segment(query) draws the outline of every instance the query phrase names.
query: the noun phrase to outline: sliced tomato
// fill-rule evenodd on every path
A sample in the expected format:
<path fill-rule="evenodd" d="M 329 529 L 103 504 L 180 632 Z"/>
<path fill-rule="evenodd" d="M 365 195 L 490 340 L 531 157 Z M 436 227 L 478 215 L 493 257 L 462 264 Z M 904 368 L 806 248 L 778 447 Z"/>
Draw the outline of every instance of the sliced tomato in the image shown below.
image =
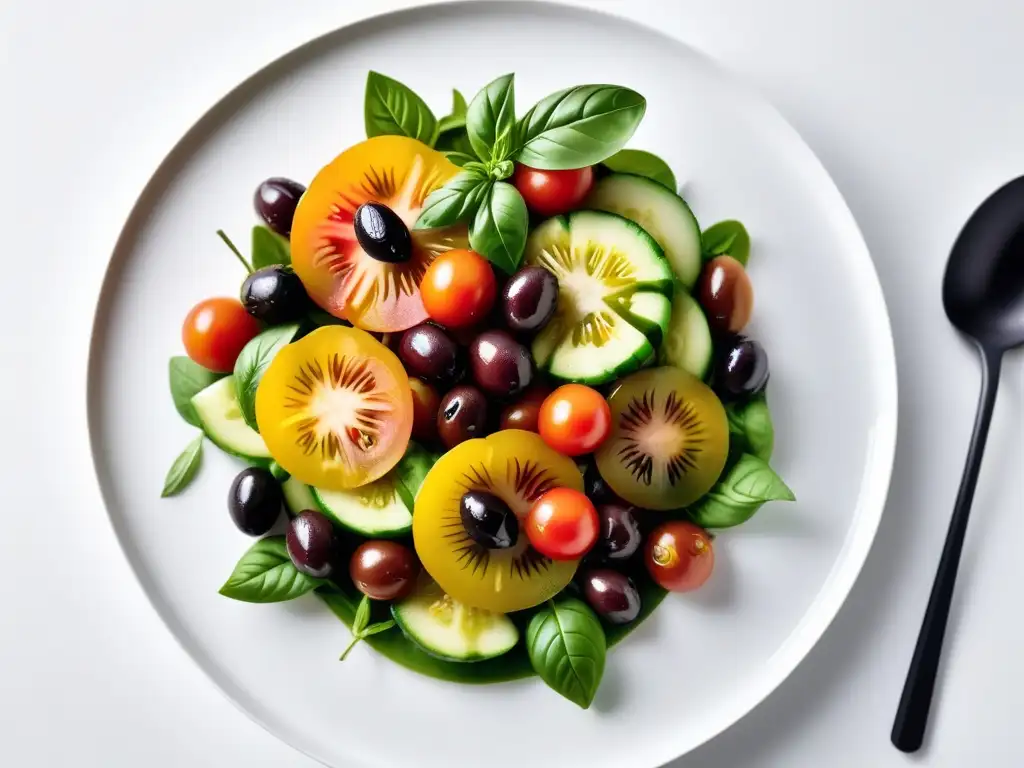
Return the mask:
<path fill-rule="evenodd" d="M 412 230 L 427 196 L 452 178 L 460 170 L 440 153 L 416 140 L 399 136 L 378 136 L 359 143 L 342 153 L 316 176 L 298 204 L 291 231 L 292 265 L 312 299 L 326 311 L 367 331 L 390 332 L 404 330 L 428 319 L 419 288 L 425 271 L 437 255 L 451 249 L 468 247 L 468 234 L 464 225 L 430 230 Z M 361 204 L 373 201 L 389 206 L 412 231 L 413 255 L 407 262 L 391 263 L 373 259 L 358 245 L 353 228 L 353 215 Z"/>

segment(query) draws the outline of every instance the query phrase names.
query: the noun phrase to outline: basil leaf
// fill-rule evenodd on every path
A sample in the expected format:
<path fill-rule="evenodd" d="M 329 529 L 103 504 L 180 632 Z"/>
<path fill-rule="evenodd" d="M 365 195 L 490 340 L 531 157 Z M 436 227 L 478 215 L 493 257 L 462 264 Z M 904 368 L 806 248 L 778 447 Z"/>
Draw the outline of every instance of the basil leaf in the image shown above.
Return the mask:
<path fill-rule="evenodd" d="M 412 137 L 432 147 L 437 137 L 437 120 L 422 98 L 402 83 L 370 70 L 367 79 L 364 106 L 364 118 L 367 137 L 383 135 L 398 135 Z"/>
<path fill-rule="evenodd" d="M 436 456 L 428 452 L 415 443 L 410 442 L 408 449 L 394 470 L 395 489 L 402 501 L 411 513 L 414 508 L 415 498 L 426 476 L 437 460 Z"/>
<path fill-rule="evenodd" d="M 702 233 L 702 243 L 705 259 L 709 259 L 719 255 L 729 255 L 739 261 L 745 266 L 749 260 L 750 246 L 750 238 L 745 226 L 738 220 L 726 220 L 715 224 Z"/>
<path fill-rule="evenodd" d="M 448 226 L 472 218 L 489 190 L 490 180 L 484 173 L 473 166 L 462 170 L 450 181 L 430 194 L 424 202 L 423 208 L 414 226 L 416 229 Z"/>
<path fill-rule="evenodd" d="M 453 89 L 453 104 L 451 113 L 441 118 L 438 122 L 438 131 L 439 135 L 451 130 L 466 127 L 467 104 L 465 98 L 457 89 Z"/>
<path fill-rule="evenodd" d="M 353 622 L 351 628 L 354 635 L 361 636 L 368 622 L 370 613 L 370 601 L 368 596 L 363 595 L 357 607 Z"/>
<path fill-rule="evenodd" d="M 752 454 L 767 462 L 772 457 L 774 442 L 774 430 L 771 415 L 765 397 L 761 395 L 744 403 L 728 403 L 725 408 L 727 416 L 731 441 L 737 445 L 743 452 Z"/>
<path fill-rule="evenodd" d="M 391 629 L 397 625 L 394 619 L 376 623 L 367 627 L 362 633 L 362 638 L 370 637 Z"/>
<path fill-rule="evenodd" d="M 555 603 L 551 601 L 532 618 L 527 628 L 526 639 L 527 652 L 533 669 L 549 687 L 585 710 L 591 705 L 604 671 L 606 652 L 606 638 L 599 619 L 587 605 L 576 599 L 566 599 Z"/>
<path fill-rule="evenodd" d="M 466 116 L 468 109 L 467 101 L 461 92 L 457 89 L 452 90 L 453 97 L 452 116 Z"/>
<path fill-rule="evenodd" d="M 290 246 L 289 242 L 266 227 L 258 225 L 253 227 L 252 234 L 252 266 L 254 270 L 273 265 L 282 265 L 286 266 L 291 264 Z"/>
<path fill-rule="evenodd" d="M 506 160 L 495 163 L 493 163 L 490 170 L 490 176 L 495 180 L 502 180 L 512 176 L 514 169 L 514 163 L 509 160 Z"/>
<path fill-rule="evenodd" d="M 225 374 L 213 372 L 200 366 L 187 357 L 181 356 L 175 356 L 169 360 L 169 382 L 172 398 L 176 409 L 185 421 L 193 426 L 201 427 L 199 419 L 191 402 L 192 398 L 201 391 L 222 378 Z"/>
<path fill-rule="evenodd" d="M 248 342 L 237 358 L 234 369 L 234 380 L 238 402 L 244 421 L 253 429 L 258 431 L 255 413 L 255 399 L 258 386 L 263 374 L 278 351 L 290 342 L 299 329 L 299 324 L 288 324 L 267 329 Z"/>
<path fill-rule="evenodd" d="M 626 88 L 610 85 L 583 85 L 557 92 L 538 102 L 518 123 L 517 134 L 521 146 L 515 157 L 517 161 L 537 169 L 560 170 L 580 168 L 602 162 L 620 150 L 633 134 L 645 113 L 646 101 L 639 93 Z"/>
<path fill-rule="evenodd" d="M 724 528 L 738 525 L 750 519 L 765 502 L 776 500 L 794 501 L 795 495 L 765 461 L 751 454 L 743 454 L 710 491 L 687 510 L 690 517 L 696 524 L 706 528 Z"/>
<path fill-rule="evenodd" d="M 516 124 L 514 100 L 514 74 L 507 74 L 496 79 L 483 88 L 474 98 L 468 108 L 466 126 L 470 142 L 477 156 L 482 160 L 502 161 L 508 158 L 514 147 L 514 136 Z"/>
<path fill-rule="evenodd" d="M 676 192 L 676 180 L 674 174 L 668 164 L 655 154 L 641 150 L 631 149 L 623 149 L 602 162 L 612 172 L 629 173 L 649 178 Z"/>
<path fill-rule="evenodd" d="M 449 131 L 439 136 L 436 147 L 439 151 L 446 152 L 456 152 L 463 155 L 466 155 L 475 160 L 476 158 L 465 127 Z M 456 163 L 463 166 L 466 163 Z"/>
<path fill-rule="evenodd" d="M 221 595 L 244 602 L 261 603 L 279 602 L 294 599 L 313 590 L 324 582 L 299 571 L 292 562 L 287 552 L 284 536 L 271 536 L 258 541 L 242 556 L 228 580 L 219 591 Z"/>
<path fill-rule="evenodd" d="M 477 211 L 470 228 L 470 247 L 483 255 L 496 266 L 509 275 L 517 269 L 524 253 L 529 224 L 529 218 L 525 202 L 516 188 L 507 182 L 500 181 L 493 184 Z"/>
<path fill-rule="evenodd" d="M 201 434 L 195 438 L 175 460 L 166 476 L 161 497 L 167 497 L 174 496 L 188 486 L 194 478 L 201 463 L 204 434 Z"/>
<path fill-rule="evenodd" d="M 443 153 L 448 160 L 457 166 L 462 167 L 471 162 L 475 162 L 475 157 L 472 155 L 456 151 L 444 151 Z"/>

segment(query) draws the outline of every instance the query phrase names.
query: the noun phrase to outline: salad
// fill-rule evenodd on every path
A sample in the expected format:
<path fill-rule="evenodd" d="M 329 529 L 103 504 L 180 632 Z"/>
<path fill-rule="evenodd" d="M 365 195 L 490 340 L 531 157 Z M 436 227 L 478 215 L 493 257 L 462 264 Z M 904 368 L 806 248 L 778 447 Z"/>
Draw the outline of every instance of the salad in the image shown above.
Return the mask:
<path fill-rule="evenodd" d="M 455 90 L 451 113 L 439 119 L 408 86 L 371 71 L 364 100 L 367 139 L 343 151 L 305 185 L 277 176 L 258 185 L 249 259 L 222 232 L 218 233 L 247 271 L 238 298 L 209 298 L 194 306 L 183 322 L 184 355 L 170 360 L 170 386 L 177 411 L 201 431 L 170 467 L 163 495 L 178 495 L 196 475 L 206 441 L 246 464 L 230 485 L 227 509 L 239 530 L 256 538 L 219 591 L 229 599 L 268 604 L 315 593 L 352 631 L 342 659 L 361 641 L 409 669 L 459 683 L 497 682 L 535 675 L 582 708 L 591 706 L 610 648 L 654 611 L 668 593 L 698 590 L 712 574 L 716 552 L 711 532 L 748 521 L 765 502 L 795 498 L 769 465 L 775 435 L 765 395 L 770 367 L 762 344 L 743 334 L 753 308 L 748 231 L 737 221 L 723 221 L 702 232 L 667 163 L 647 151 L 623 148 L 644 116 L 646 100 L 628 87 L 580 85 L 551 94 L 517 118 L 512 74 L 493 80 L 469 102 Z"/>

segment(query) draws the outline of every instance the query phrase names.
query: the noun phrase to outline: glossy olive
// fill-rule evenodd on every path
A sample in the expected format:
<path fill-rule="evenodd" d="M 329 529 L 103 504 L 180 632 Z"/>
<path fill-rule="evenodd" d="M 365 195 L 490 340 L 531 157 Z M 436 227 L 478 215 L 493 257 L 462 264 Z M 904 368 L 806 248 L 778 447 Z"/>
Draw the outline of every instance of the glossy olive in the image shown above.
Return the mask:
<path fill-rule="evenodd" d="M 273 526 L 283 510 L 283 496 L 280 484 L 268 470 L 257 467 L 249 467 L 241 471 L 232 482 L 228 497 L 228 510 L 235 524 L 242 532 L 252 536 L 260 536 L 268 532 Z"/>
<path fill-rule="evenodd" d="M 446 331 L 431 323 L 424 323 L 406 330 L 398 343 L 398 354 L 408 373 L 432 382 L 444 385 L 452 383 L 460 378 L 465 368 L 464 356 L 456 343 Z"/>
<path fill-rule="evenodd" d="M 741 335 L 727 337 L 717 352 L 712 386 L 723 399 L 740 399 L 752 396 L 764 390 L 769 378 L 769 366 L 767 354 L 759 342 Z"/>
<path fill-rule="evenodd" d="M 709 324 L 714 330 L 735 333 L 745 327 L 752 315 L 754 298 L 752 284 L 746 271 L 739 261 L 726 254 L 713 259 L 705 265 L 699 278 L 697 287 L 699 302 L 705 311 Z"/>
<path fill-rule="evenodd" d="M 541 267 L 531 266 L 520 270 L 513 275 L 506 285 L 502 295 L 502 308 L 506 325 L 514 331 L 527 332 L 536 332 L 545 326 L 555 312 L 558 296 L 558 281 L 554 274 Z"/>
<path fill-rule="evenodd" d="M 442 398 L 437 417 L 437 432 L 443 444 L 448 450 L 466 440 L 485 436 L 487 429 L 488 413 L 486 397 L 479 389 L 466 385 L 461 385 L 452 389 Z"/>
<path fill-rule="evenodd" d="M 501 413 L 499 428 L 503 430 L 508 429 L 516 429 L 534 432 L 538 432 L 538 424 L 540 409 L 542 401 L 519 401 L 508 406 Z"/>
<path fill-rule="evenodd" d="M 596 506 L 597 505 L 618 501 L 618 498 L 601 476 L 597 468 L 596 463 L 592 461 L 585 469 L 583 478 L 584 482 L 584 492 Z"/>
<path fill-rule="evenodd" d="M 489 549 L 506 549 L 516 545 L 519 535 L 519 523 L 516 515 L 501 498 L 491 493 L 482 491 L 469 491 L 463 495 L 460 501 L 460 516 L 467 535 L 474 541 Z"/>
<path fill-rule="evenodd" d="M 412 239 L 408 228 L 402 219 L 389 207 L 377 202 L 367 202 L 357 208 L 353 217 L 353 227 L 357 241 L 367 254 L 378 261 L 396 263 L 408 261 L 412 254 Z"/>
<path fill-rule="evenodd" d="M 278 265 L 274 265 L 257 270 L 248 276 L 242 284 L 241 293 L 241 302 L 248 313 L 257 319 L 270 325 L 284 324 L 299 319 L 311 308 L 310 300 L 301 281 L 291 268 Z"/>
<path fill-rule="evenodd" d="M 469 365 L 474 380 L 482 389 L 491 394 L 504 397 L 517 395 L 527 388 L 532 381 L 534 373 L 533 361 L 528 349 L 505 331 L 491 330 L 478 335 L 469 348 Z"/>
<path fill-rule="evenodd" d="M 640 595 L 631 579 L 619 572 L 607 569 L 598 569 L 586 573 L 583 578 L 583 592 L 586 600 L 598 615 L 608 622 L 615 624 L 625 624 L 635 620 L 638 616 L 642 607 Z"/>
<path fill-rule="evenodd" d="M 284 237 L 289 237 L 295 212 L 299 200 L 305 191 L 305 187 L 297 182 L 286 178 L 274 177 L 264 181 L 257 187 L 254 197 L 254 206 L 257 213 L 271 230 Z"/>
<path fill-rule="evenodd" d="M 618 503 L 606 503 L 597 507 L 600 530 L 599 546 L 607 560 L 626 560 L 633 556 L 639 549 L 642 543 L 642 534 L 632 507 Z"/>
<path fill-rule="evenodd" d="M 420 570 L 420 564 L 413 550 L 397 542 L 386 540 L 370 540 L 359 546 L 352 555 L 349 566 L 350 578 L 358 590 L 374 600 L 397 600 L 408 595 L 415 586 L 416 578 Z"/>
<path fill-rule="evenodd" d="M 422 380 L 411 376 L 409 382 L 413 398 L 413 415 L 412 438 L 424 442 L 430 442 L 437 438 L 437 416 L 440 403 L 440 399 L 435 388 Z"/>
<path fill-rule="evenodd" d="M 336 547 L 336 539 L 332 525 L 328 518 L 318 511 L 307 510 L 302 512 L 290 521 L 286 536 L 286 545 L 289 556 L 298 570 L 318 578 L 325 578 L 331 574 L 335 563 Z"/>

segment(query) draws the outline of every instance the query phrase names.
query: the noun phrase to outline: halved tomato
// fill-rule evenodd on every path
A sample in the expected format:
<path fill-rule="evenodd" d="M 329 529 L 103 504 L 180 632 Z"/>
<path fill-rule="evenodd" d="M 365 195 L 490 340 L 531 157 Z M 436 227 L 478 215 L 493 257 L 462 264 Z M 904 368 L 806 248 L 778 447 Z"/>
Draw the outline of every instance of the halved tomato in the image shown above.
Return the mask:
<path fill-rule="evenodd" d="M 404 330 L 428 319 L 420 294 L 420 285 L 424 272 L 438 254 L 453 248 L 468 248 L 468 235 L 465 225 L 429 230 L 412 230 L 427 196 L 448 181 L 460 170 L 440 153 L 413 139 L 399 136 L 376 136 L 349 148 L 319 172 L 299 202 L 291 230 L 292 266 L 315 302 L 331 314 L 367 331 L 388 332 Z M 364 252 L 357 242 L 353 227 L 353 215 L 358 206 L 371 200 L 391 208 L 412 231 L 413 251 L 411 259 L 401 263 L 380 262 Z"/>
<path fill-rule="evenodd" d="M 264 373 L 256 392 L 256 417 L 260 432 L 273 458 L 291 475 L 306 484 L 332 490 L 343 490 L 366 484 L 384 475 L 402 458 L 409 442 L 413 419 L 413 402 L 408 377 L 396 355 L 363 330 L 342 326 L 325 326 L 280 349 Z"/>

